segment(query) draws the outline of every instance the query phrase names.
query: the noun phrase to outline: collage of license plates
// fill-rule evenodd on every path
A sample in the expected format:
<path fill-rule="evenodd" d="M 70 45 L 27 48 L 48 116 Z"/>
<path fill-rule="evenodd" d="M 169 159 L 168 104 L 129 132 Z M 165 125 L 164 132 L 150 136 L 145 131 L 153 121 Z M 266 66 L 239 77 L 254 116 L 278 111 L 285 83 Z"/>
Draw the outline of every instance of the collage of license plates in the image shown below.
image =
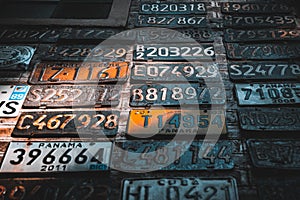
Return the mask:
<path fill-rule="evenodd" d="M 244 200 L 262 199 L 295 200 L 300 197 L 300 42 L 300 15 L 294 5 L 298 1 L 258 0 L 185 0 L 181 1 L 167 0 L 132 0 L 126 27 L 113 27 L 6 25 L 0 27 L 0 200 L 28 199 L 53 200 L 68 199 L 177 200 L 185 199 Z"/>

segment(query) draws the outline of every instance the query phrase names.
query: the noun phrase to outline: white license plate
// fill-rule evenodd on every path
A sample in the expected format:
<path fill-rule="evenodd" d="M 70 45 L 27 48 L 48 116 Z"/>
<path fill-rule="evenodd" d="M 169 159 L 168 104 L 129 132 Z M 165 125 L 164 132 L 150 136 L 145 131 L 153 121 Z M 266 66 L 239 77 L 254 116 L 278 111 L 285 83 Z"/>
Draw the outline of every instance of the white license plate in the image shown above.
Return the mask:
<path fill-rule="evenodd" d="M 24 85 L 15 86 L 11 85 L 7 85 L 3 86 L 4 85 L 0 86 L 0 117 L 17 117 L 29 90 L 30 86 Z"/>
<path fill-rule="evenodd" d="M 112 146 L 112 142 L 35 142 L 31 143 L 21 142 L 12 142 L 9 146 L 0 169 L 1 172 L 12 172 L 16 173 L 29 172 L 48 172 L 71 171 L 99 171 L 108 170 Z"/>

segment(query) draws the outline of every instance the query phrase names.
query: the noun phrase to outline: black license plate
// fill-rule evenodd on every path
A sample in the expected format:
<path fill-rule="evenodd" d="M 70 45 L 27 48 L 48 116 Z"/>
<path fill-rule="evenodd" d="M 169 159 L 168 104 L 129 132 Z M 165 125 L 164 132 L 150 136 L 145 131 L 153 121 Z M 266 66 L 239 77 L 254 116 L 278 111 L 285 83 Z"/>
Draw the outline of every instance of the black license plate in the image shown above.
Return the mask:
<path fill-rule="evenodd" d="M 157 62 L 153 63 L 138 63 L 136 62 L 131 70 L 131 81 L 148 82 L 152 81 L 165 82 L 185 82 L 189 81 L 190 82 L 203 82 L 207 79 L 212 80 L 214 79 L 219 80 L 220 76 L 219 74 L 218 67 L 213 63 L 201 63 L 197 62 L 191 63 L 168 63 L 164 62 L 158 63 Z"/>
<path fill-rule="evenodd" d="M 169 2 L 163 3 L 142 2 L 140 5 L 140 9 L 138 13 L 152 15 L 150 14 L 157 15 L 163 15 L 182 14 L 206 14 L 207 12 L 206 3 L 202 2 L 196 3 L 184 3 L 186 2 L 178 3 L 167 3 Z"/>
<path fill-rule="evenodd" d="M 92 45 L 78 45 L 58 46 L 54 45 L 49 47 L 49 46 L 44 49 L 40 48 L 40 52 L 44 51 L 42 54 L 41 60 L 54 61 L 104 61 L 102 60 L 111 61 L 124 61 L 130 47 L 126 46 L 121 47 L 119 46 L 114 46 L 116 47 L 99 45 L 98 46 Z"/>
<path fill-rule="evenodd" d="M 270 61 L 272 62 L 229 62 L 228 66 L 230 78 L 235 81 L 245 81 L 249 82 L 255 80 L 263 81 L 266 80 L 295 80 L 299 79 L 300 73 L 300 63 L 296 62 L 274 62 Z"/>
<path fill-rule="evenodd" d="M 196 15 L 139 15 L 135 16 L 137 17 L 135 26 L 138 27 L 160 27 L 173 28 L 192 27 L 205 28 L 209 25 L 207 25 L 207 21 L 208 21 L 206 16 Z"/>
<path fill-rule="evenodd" d="M 224 16 L 224 26 L 227 27 L 234 27 L 238 28 L 243 27 L 247 28 L 254 27 L 264 27 L 262 28 L 271 27 L 292 28 L 296 27 L 296 19 L 294 16 L 288 15 L 270 15 L 244 16 L 235 16 L 228 15 Z"/>
<path fill-rule="evenodd" d="M 270 14 L 286 13 L 290 13 L 294 10 L 286 4 L 268 3 L 254 3 L 234 2 L 227 2 L 221 4 L 222 13 L 237 14 L 256 14 L 260 13 L 263 14 L 267 14 L 272 13 Z"/>
<path fill-rule="evenodd" d="M 236 84 L 235 89 L 238 99 L 238 103 L 243 106 L 248 105 L 248 106 L 255 105 L 273 105 L 284 104 L 282 105 L 289 104 L 300 104 L 300 83 L 284 83 L 260 83 L 240 84 Z"/>
<path fill-rule="evenodd" d="M 248 140 L 247 143 L 251 159 L 254 166 L 258 168 L 284 169 L 300 169 L 300 141 L 295 139 L 291 140 L 267 139 L 269 140 L 263 139 L 256 140 Z"/>
<path fill-rule="evenodd" d="M 286 43 L 268 44 L 243 44 L 233 43 L 229 43 L 225 45 L 226 49 L 227 57 L 230 59 L 236 59 L 243 60 L 247 59 L 258 60 L 271 60 L 286 59 L 299 58 L 300 52 L 300 44 L 295 43 L 291 43 L 285 44 Z"/>
<path fill-rule="evenodd" d="M 262 131 L 266 132 L 275 131 L 300 131 L 300 109 L 296 108 L 239 108 L 238 112 L 239 116 L 239 120 L 240 126 L 243 130 L 252 131 Z"/>
<path fill-rule="evenodd" d="M 225 104 L 225 95 L 221 88 L 217 86 L 208 86 L 201 84 L 159 84 L 151 85 L 132 85 L 131 91 L 130 106 L 135 106 L 142 107 L 151 105 L 156 106 L 164 105 L 165 106 L 193 105 L 202 105 L 221 104 Z"/>
<path fill-rule="evenodd" d="M 289 40 L 295 41 L 299 41 L 300 39 L 300 30 L 296 29 L 256 29 L 250 30 L 230 29 L 226 29 L 224 34 L 224 38 L 226 42 L 250 42 L 248 43 L 255 41 L 275 41 L 284 40 L 291 41 Z"/>
<path fill-rule="evenodd" d="M 215 58 L 215 52 L 213 44 L 203 44 L 199 45 L 183 44 L 161 45 L 142 45 L 140 44 L 135 46 L 134 54 L 133 55 L 133 59 L 137 61 L 159 60 L 168 61 L 172 61 L 199 60 L 211 60 Z"/>
<path fill-rule="evenodd" d="M 42 85 L 38 86 L 32 86 L 26 98 L 25 102 L 22 106 L 29 107 L 39 107 L 43 106 L 50 107 L 62 107 L 93 106 L 97 107 L 108 106 L 117 106 L 119 103 L 121 88 L 121 86 L 107 85 L 86 86 L 80 85 L 67 86 L 57 85 Z"/>
<path fill-rule="evenodd" d="M 112 160 L 112 168 L 123 171 L 162 170 L 206 170 L 210 169 L 217 170 L 226 170 L 234 168 L 233 152 L 237 146 L 233 141 L 224 141 L 220 140 L 215 144 L 208 142 L 199 141 L 189 144 L 189 142 L 175 141 L 170 142 L 148 141 L 129 141 L 116 143 L 113 149 Z"/>
<path fill-rule="evenodd" d="M 21 114 L 13 132 L 13 136 L 33 137 L 37 136 L 37 137 L 50 135 L 63 136 L 89 136 L 93 135 L 102 136 L 115 136 L 118 130 L 119 118 L 120 113 L 117 111 L 54 111 L 50 111 L 48 112 L 25 112 Z"/>
<path fill-rule="evenodd" d="M 193 178 L 185 177 L 173 177 L 169 175 L 170 178 L 164 177 L 163 178 L 125 179 L 123 182 L 122 200 L 127 200 L 135 198 L 137 194 L 138 195 L 143 197 L 143 199 L 151 199 L 170 200 L 170 197 L 174 197 L 178 199 L 202 199 L 234 200 L 238 200 L 237 184 L 234 178 L 209 178 L 191 177 Z"/>

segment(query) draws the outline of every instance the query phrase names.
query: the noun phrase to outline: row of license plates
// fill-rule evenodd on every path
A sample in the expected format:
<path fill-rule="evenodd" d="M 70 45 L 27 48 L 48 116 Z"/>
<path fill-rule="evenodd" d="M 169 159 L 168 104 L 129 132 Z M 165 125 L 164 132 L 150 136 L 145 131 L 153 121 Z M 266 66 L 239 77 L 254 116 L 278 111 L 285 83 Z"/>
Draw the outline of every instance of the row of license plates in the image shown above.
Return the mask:
<path fill-rule="evenodd" d="M 164 171 L 181 170 L 206 170 L 210 169 L 219 170 L 224 170 L 233 169 L 238 158 L 237 154 L 241 153 L 241 145 L 238 141 L 232 140 L 220 140 L 216 143 L 204 140 L 191 142 L 176 140 L 171 142 L 163 141 L 140 141 L 110 142 L 34 142 L 29 143 L 23 142 L 10 142 L 6 148 L 2 148 L 5 152 L 0 168 L 1 172 L 12 173 L 37 172 L 47 173 L 56 172 L 79 171 L 104 171 L 112 169 L 130 172 L 136 172 L 155 171 L 160 170 Z M 299 169 L 300 165 L 299 148 L 299 140 L 292 141 L 275 139 L 271 140 L 261 139 L 249 139 L 247 142 L 252 163 L 258 168 L 293 169 Z M 7 143 L 2 142 L 1 146 L 7 146 Z"/>

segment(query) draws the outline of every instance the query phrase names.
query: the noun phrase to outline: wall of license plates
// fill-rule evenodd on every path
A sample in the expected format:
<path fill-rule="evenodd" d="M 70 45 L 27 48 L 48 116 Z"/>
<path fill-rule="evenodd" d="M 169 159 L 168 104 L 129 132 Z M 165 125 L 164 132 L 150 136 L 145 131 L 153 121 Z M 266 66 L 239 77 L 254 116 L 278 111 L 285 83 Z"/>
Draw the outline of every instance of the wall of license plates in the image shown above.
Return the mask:
<path fill-rule="evenodd" d="M 130 200 L 163 199 L 167 200 L 190 199 L 298 199 L 300 194 L 300 153 L 300 107 L 300 28 L 295 7 L 296 1 L 249 0 L 239 1 L 201 1 L 195 0 L 171 1 L 132 0 L 127 25 L 119 28 L 104 27 L 7 25 L 0 28 L 0 181 L 0 199 L 117 199 Z M 213 145 L 208 144 L 205 134 L 209 131 L 218 134 L 218 141 Z M 174 141 L 175 136 L 180 133 L 181 138 Z M 221 79 L 223 88 L 218 84 Z"/>

